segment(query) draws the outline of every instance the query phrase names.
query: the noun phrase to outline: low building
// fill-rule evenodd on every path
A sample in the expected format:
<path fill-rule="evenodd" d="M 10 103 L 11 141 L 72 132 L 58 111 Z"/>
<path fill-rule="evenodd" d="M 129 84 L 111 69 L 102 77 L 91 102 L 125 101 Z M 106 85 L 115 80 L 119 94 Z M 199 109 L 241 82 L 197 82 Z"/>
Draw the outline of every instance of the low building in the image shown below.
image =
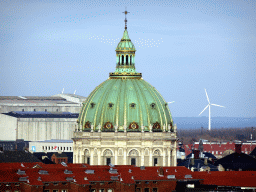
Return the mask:
<path fill-rule="evenodd" d="M 24 141 L 23 139 L 19 139 L 14 141 L 4 140 L 0 140 L 0 151 L 14 151 L 16 150 L 21 151 L 25 151 L 23 150 L 28 149 L 29 145 L 29 141 Z"/>
<path fill-rule="evenodd" d="M 62 140 L 50 139 L 52 140 L 39 141 L 35 141 L 29 142 L 29 151 L 32 152 L 73 152 L 73 140 Z"/>
<path fill-rule="evenodd" d="M 0 163 L 5 163 L 22 162 L 41 162 L 40 160 L 27 151 L 1 151 L 0 154 Z"/>
<path fill-rule="evenodd" d="M 75 130 L 76 122 L 78 117 L 78 113 L 60 112 L 53 112 L 37 111 L 29 112 L 15 111 L 12 112 L 0 114 L 0 130 L 3 134 L 0 135 L 0 140 L 12 140 L 23 139 L 26 141 L 34 141 L 56 139 L 60 139 L 69 140 L 73 137 L 73 133 Z"/>
<path fill-rule="evenodd" d="M 256 159 L 249 155 L 242 153 L 242 144 L 235 144 L 235 152 L 220 159 L 215 162 L 216 167 L 217 166 L 220 165 L 227 171 L 233 170 L 238 171 L 256 171 Z"/>
<path fill-rule="evenodd" d="M 63 162 L 67 164 L 68 162 L 68 158 L 66 154 L 64 153 L 54 153 L 51 158 L 51 161 L 57 164 L 61 164 Z"/>
<path fill-rule="evenodd" d="M 58 112 L 64 112 L 79 113 L 81 109 L 82 103 L 82 102 L 86 100 L 86 97 L 80 96 L 73 94 L 57 94 L 59 95 L 51 96 L 0 96 L 0 114 L 3 113 L 8 113 L 12 111 L 37 111 Z"/>
<path fill-rule="evenodd" d="M 221 158 L 225 156 L 235 152 L 235 145 L 236 141 L 230 142 L 212 142 L 205 140 L 202 142 L 203 146 L 203 152 L 207 152 L 213 154 L 217 158 Z M 253 150 L 256 146 L 256 142 L 252 140 L 253 141 L 249 141 L 242 143 L 242 145 L 241 152 L 249 155 Z M 190 154 L 192 149 L 199 149 L 200 142 L 194 142 L 196 143 L 192 144 L 185 145 L 184 149 L 185 149 L 186 156 Z"/>

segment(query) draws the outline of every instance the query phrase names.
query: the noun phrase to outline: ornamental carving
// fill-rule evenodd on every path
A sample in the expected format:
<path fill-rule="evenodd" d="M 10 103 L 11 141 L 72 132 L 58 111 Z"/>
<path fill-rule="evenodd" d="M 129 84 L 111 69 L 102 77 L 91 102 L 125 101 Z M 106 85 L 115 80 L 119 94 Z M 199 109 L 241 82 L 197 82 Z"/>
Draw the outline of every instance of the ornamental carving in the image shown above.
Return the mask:
<path fill-rule="evenodd" d="M 87 128 L 85 129 L 89 128 L 90 130 L 91 126 L 91 125 L 89 121 L 87 121 L 84 126 L 84 128 Z"/>
<path fill-rule="evenodd" d="M 161 126 L 159 126 L 161 125 L 157 122 L 153 124 L 153 129 L 160 129 Z"/>
<path fill-rule="evenodd" d="M 136 122 L 132 122 L 129 126 L 129 129 L 133 129 L 134 130 L 139 128 L 138 124 Z"/>
<path fill-rule="evenodd" d="M 107 129 L 113 129 L 113 127 L 112 123 L 108 122 L 107 121 L 104 125 L 104 128 Z"/>

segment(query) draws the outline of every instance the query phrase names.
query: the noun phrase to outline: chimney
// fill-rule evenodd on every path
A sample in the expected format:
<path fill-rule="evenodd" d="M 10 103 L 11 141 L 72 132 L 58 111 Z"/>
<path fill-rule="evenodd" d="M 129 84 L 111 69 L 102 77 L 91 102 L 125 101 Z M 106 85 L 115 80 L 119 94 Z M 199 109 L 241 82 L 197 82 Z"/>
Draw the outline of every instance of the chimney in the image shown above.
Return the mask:
<path fill-rule="evenodd" d="M 159 170 L 159 176 L 164 176 L 164 172 L 163 167 L 160 167 Z"/>
<path fill-rule="evenodd" d="M 204 160 L 204 165 L 207 165 L 208 164 L 207 159 L 207 157 L 205 157 Z"/>
<path fill-rule="evenodd" d="M 235 146 L 235 153 L 241 154 L 241 148 L 242 144 L 240 143 L 236 143 Z"/>
<path fill-rule="evenodd" d="M 200 151 L 198 150 L 194 150 L 194 157 L 195 159 L 199 159 L 199 157 Z"/>
<path fill-rule="evenodd" d="M 194 160 L 194 154 L 192 154 L 190 163 L 193 167 L 194 163 L 195 165 Z"/>

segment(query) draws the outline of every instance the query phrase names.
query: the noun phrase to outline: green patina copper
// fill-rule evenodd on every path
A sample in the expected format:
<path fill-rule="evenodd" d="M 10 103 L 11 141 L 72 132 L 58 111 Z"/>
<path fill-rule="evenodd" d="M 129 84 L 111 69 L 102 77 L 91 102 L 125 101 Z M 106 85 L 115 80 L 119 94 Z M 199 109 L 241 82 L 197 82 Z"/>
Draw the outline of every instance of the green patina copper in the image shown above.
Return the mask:
<path fill-rule="evenodd" d="M 157 90 L 151 85 L 142 79 L 141 73 L 137 73 L 135 69 L 134 56 L 135 58 L 135 48 L 128 35 L 127 29 L 125 29 L 123 36 L 116 49 L 117 61 L 115 73 L 110 73 L 110 77 L 94 89 L 83 104 L 83 106 L 79 115 L 78 122 L 79 126 L 88 131 L 92 128 L 97 132 L 99 128 L 103 131 L 119 129 L 117 131 L 124 131 L 124 127 L 127 127 L 127 131 L 150 131 L 151 126 L 154 131 L 162 131 L 165 129 L 167 132 L 168 125 L 173 125 L 172 117 L 168 106 L 166 102 Z M 122 61 L 122 55 L 124 59 Z"/>

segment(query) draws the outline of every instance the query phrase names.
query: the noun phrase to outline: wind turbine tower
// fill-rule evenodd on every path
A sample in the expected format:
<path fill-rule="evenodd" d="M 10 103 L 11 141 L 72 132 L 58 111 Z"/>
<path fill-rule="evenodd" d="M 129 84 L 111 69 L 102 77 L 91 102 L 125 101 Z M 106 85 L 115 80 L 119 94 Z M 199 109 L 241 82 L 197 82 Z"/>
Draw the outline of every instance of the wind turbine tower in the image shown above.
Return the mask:
<path fill-rule="evenodd" d="M 225 107 L 220 105 L 215 104 L 211 104 L 209 100 L 209 99 L 206 89 L 205 90 L 206 95 L 208 103 L 208 104 L 199 115 L 200 116 L 209 106 L 209 122 L 208 129 L 210 132 L 211 128 L 211 111 L 210 108 L 211 110 L 211 105 L 221 107 Z"/>

